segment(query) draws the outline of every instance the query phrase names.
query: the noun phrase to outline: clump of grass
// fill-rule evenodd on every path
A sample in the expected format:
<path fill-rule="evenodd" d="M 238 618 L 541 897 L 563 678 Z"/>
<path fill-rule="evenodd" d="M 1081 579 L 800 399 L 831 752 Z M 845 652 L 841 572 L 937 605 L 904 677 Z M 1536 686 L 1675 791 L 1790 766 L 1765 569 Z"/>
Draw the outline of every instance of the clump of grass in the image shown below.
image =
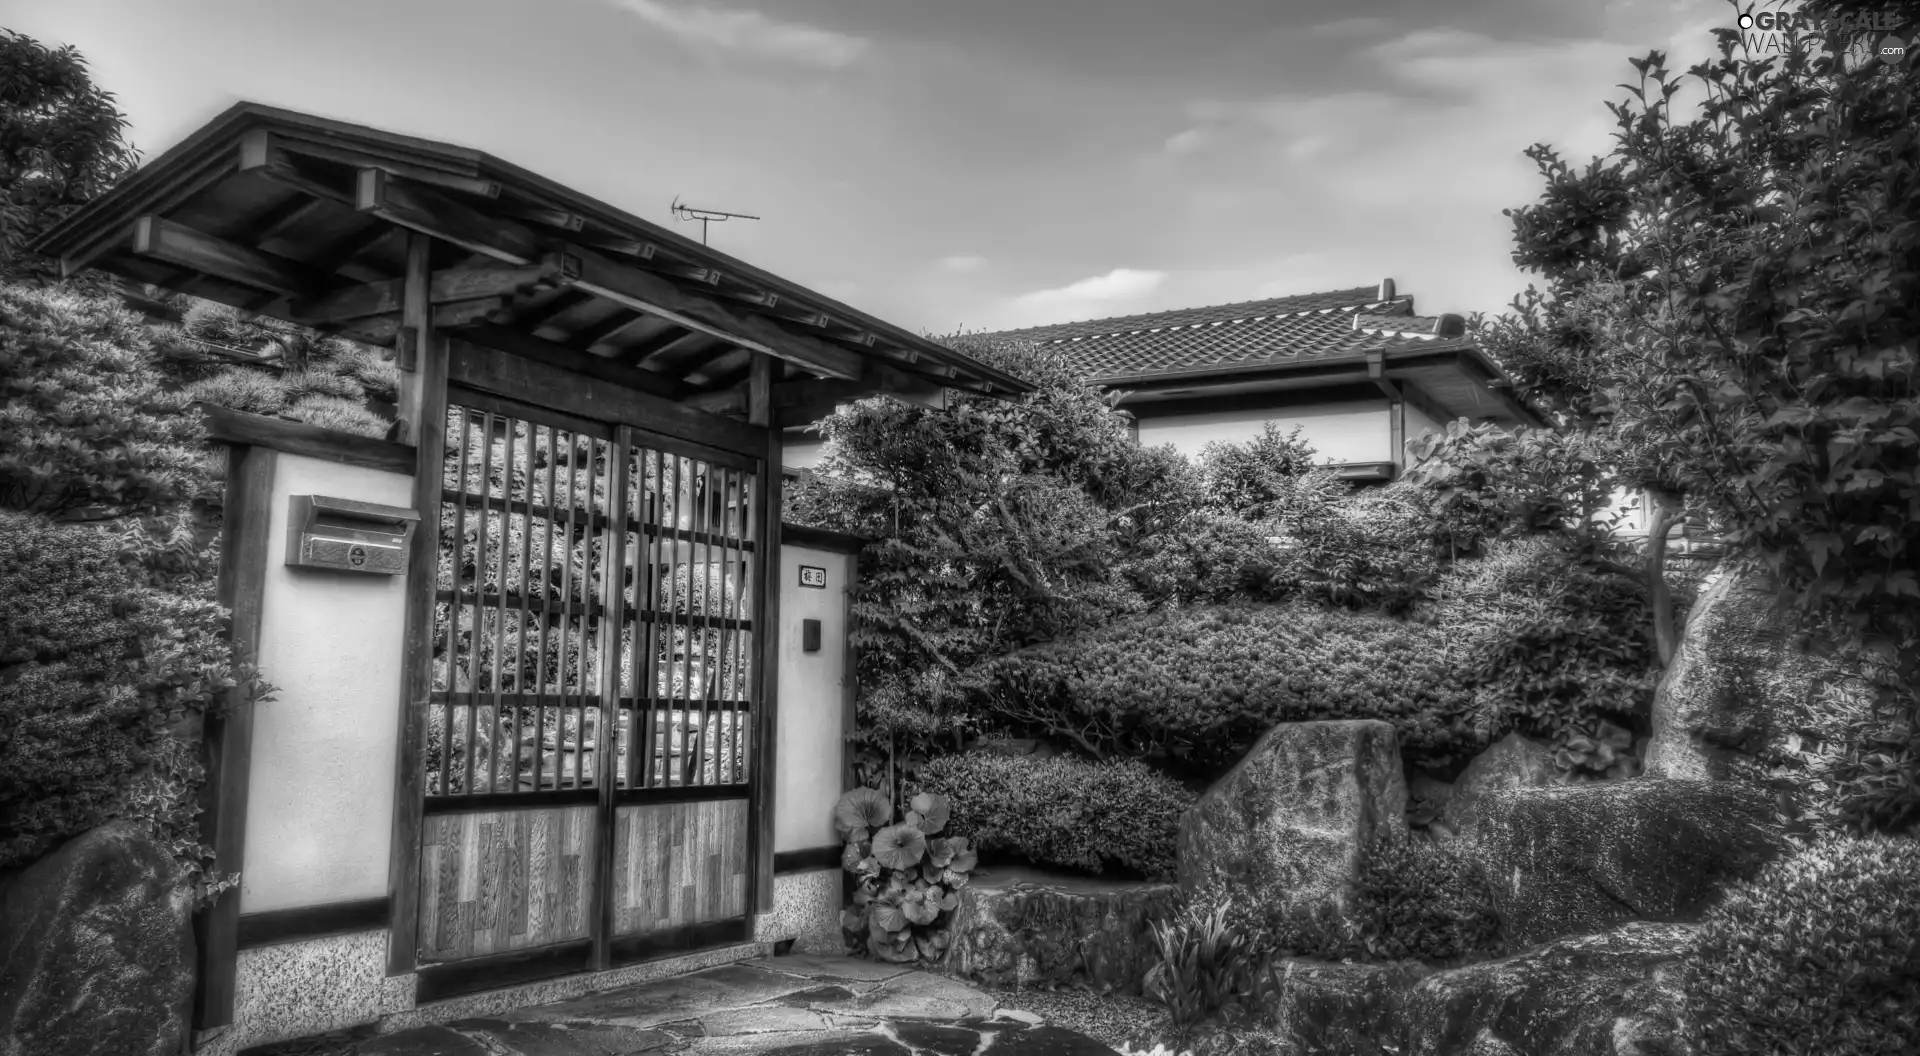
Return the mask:
<path fill-rule="evenodd" d="M 279 414 L 288 404 L 288 395 L 280 379 L 262 371 L 243 367 L 233 367 L 212 376 L 194 382 L 186 388 L 192 399 L 236 410 L 266 415 Z"/>

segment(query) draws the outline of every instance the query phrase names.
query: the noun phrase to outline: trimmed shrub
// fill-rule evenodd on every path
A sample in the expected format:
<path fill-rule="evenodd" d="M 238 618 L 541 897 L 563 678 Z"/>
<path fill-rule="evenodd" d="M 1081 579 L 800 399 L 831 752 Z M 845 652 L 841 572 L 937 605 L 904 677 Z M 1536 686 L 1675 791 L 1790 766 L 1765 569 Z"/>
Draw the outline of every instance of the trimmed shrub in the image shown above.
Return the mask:
<path fill-rule="evenodd" d="M 1734 889 L 1703 919 L 1692 954 L 1684 963 L 1684 987 L 1701 1056 L 1887 1056 L 1908 1052 L 1920 1032 L 1920 840 L 1878 836 L 1860 840 L 1830 836 L 1765 870 L 1750 883 Z"/>
<path fill-rule="evenodd" d="M 1364 864 L 1357 883 L 1352 913 L 1359 926 L 1358 941 L 1342 954 L 1360 960 L 1389 960 L 1455 961 L 1494 951 L 1500 922 L 1494 910 L 1492 889 L 1478 864 L 1447 845 L 1416 839 L 1382 841 L 1375 845 Z"/>
<path fill-rule="evenodd" d="M 1404 751 L 1434 762 L 1485 746 L 1468 728 L 1470 697 L 1447 663 L 1444 631 L 1428 624 L 1382 615 L 1323 609 L 1309 604 L 1263 605 L 1231 604 L 1133 615 L 1077 637 L 1037 646 L 989 662 L 969 674 L 987 709 L 1018 727 L 1074 743 L 1093 757 L 1138 757 L 1189 776 L 1216 777 L 1277 722 L 1373 718 L 1393 723 Z"/>
<path fill-rule="evenodd" d="M 391 425 L 357 401 L 326 395 L 308 395 L 286 409 L 284 417 L 323 428 L 375 437 L 384 437 Z"/>
<path fill-rule="evenodd" d="M 322 368 L 287 372 L 279 379 L 281 387 L 290 402 L 296 405 L 309 396 L 323 396 L 358 403 L 366 398 L 366 391 L 357 380 Z"/>
<path fill-rule="evenodd" d="M 967 753 L 933 759 L 918 772 L 918 788 L 945 797 L 951 805 L 949 831 L 970 837 L 976 849 L 1015 856 L 1038 865 L 1058 866 L 1098 874 L 1119 869 L 1151 879 L 1173 878 L 1178 821 L 1195 797 L 1181 785 L 1134 760 L 1095 764 L 1066 756 L 1020 757 Z"/>
<path fill-rule="evenodd" d="M 244 367 L 233 367 L 193 383 L 185 390 L 190 399 L 245 412 L 270 416 L 279 414 L 288 402 L 286 392 L 278 378 L 261 370 Z"/>

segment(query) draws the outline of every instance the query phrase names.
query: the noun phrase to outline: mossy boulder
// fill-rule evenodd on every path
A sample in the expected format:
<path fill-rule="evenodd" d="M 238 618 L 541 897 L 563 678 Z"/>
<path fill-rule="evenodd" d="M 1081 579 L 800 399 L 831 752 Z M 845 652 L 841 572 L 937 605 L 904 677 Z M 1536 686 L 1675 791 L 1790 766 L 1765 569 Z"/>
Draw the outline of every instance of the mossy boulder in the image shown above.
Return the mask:
<path fill-rule="evenodd" d="M 1433 970 L 1413 961 L 1372 964 L 1350 964 L 1286 957 L 1273 960 L 1262 970 L 1267 974 L 1260 989 L 1261 1005 L 1256 1010 L 1279 1038 L 1302 1052 L 1340 1053 L 1344 1056 L 1383 1056 L 1400 1051 L 1395 1040 L 1406 1034 L 1405 1001 L 1410 988 Z"/>
<path fill-rule="evenodd" d="M 1175 911 L 1179 891 L 1171 884 L 1103 880 L 1048 874 L 1024 868 L 1005 867 L 987 870 L 956 893 L 959 900 L 952 919 L 943 970 L 962 979 L 997 987 L 1082 988 L 1104 993 L 1139 994 L 1144 977 L 1159 959 L 1151 925 L 1169 918 Z"/>
<path fill-rule="evenodd" d="M 1732 784 L 1642 778 L 1619 782 L 1511 789 L 1486 796 L 1466 852 L 1480 863 L 1493 888 L 1495 906 L 1510 942 L 1527 944 L 1600 931 L 1630 920 L 1695 922 L 1729 884 L 1748 879 L 1781 854 L 1786 845 L 1776 823 L 1771 795 Z"/>
<path fill-rule="evenodd" d="M 1404 999 L 1405 1045 L 1394 1050 L 1413 1056 L 1672 1056 L 1683 1052 L 1678 972 L 1693 932 L 1690 925 L 1635 922 L 1598 934 L 1566 938 L 1506 958 L 1433 973 L 1415 983 Z"/>
<path fill-rule="evenodd" d="M 0 1051 L 12 1056 L 63 1056 L 72 1052 L 119 1056 L 173 1056 L 181 1051 L 194 982 L 195 945 L 190 928 L 193 892 L 172 856 L 138 825 L 121 819 L 89 830 L 0 884 Z"/>
<path fill-rule="evenodd" d="M 1179 885 L 1189 893 L 1217 887 L 1259 906 L 1290 915 L 1345 910 L 1366 855 L 1378 839 L 1405 840 L 1407 791 L 1393 726 L 1377 719 L 1284 723 L 1274 727 L 1183 815 L 1178 833 Z"/>
<path fill-rule="evenodd" d="M 1485 797 L 1491 793 L 1505 789 L 1541 787 L 1555 783 L 1556 772 L 1550 745 L 1513 732 L 1507 735 L 1473 758 L 1454 783 L 1439 819 L 1440 823 L 1452 832 L 1460 832 L 1470 828 Z"/>

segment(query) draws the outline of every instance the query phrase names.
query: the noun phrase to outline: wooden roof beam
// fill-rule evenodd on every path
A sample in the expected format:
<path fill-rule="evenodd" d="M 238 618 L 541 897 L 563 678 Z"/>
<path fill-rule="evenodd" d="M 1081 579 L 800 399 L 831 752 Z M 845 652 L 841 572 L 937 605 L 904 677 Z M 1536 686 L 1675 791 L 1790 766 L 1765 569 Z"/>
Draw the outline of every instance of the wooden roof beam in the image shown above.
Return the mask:
<path fill-rule="evenodd" d="M 431 279 L 430 298 L 433 304 L 515 295 L 531 289 L 555 286 L 559 270 L 558 258 L 549 257 L 534 265 L 519 267 L 485 267 L 436 271 Z M 323 325 L 400 312 L 405 279 L 394 279 L 341 289 L 321 297 L 292 301 L 287 307 L 287 315 L 296 322 L 311 325 Z"/>
<path fill-rule="evenodd" d="M 554 240 L 546 246 L 531 230 L 513 220 L 487 215 L 426 188 L 412 185 L 380 169 L 362 169 L 358 185 L 357 208 L 392 222 L 518 266 L 530 264 L 550 248 L 564 251 L 563 283 L 722 339 L 740 347 L 786 359 L 814 373 L 843 378 L 859 378 L 862 358 L 853 352 L 789 332 L 766 320 L 735 315 L 716 303 L 681 292 L 671 282 L 630 265 L 621 264 L 593 251 Z"/>
<path fill-rule="evenodd" d="M 323 292 L 333 284 L 331 277 L 299 262 L 235 244 L 155 215 L 140 217 L 133 226 L 130 248 L 135 255 L 243 285 L 292 297 L 309 297 Z"/>
<path fill-rule="evenodd" d="M 540 361 L 597 380 L 672 400 L 684 400 L 692 391 L 690 387 L 660 373 L 624 366 L 612 359 L 583 352 L 513 329 L 492 324 L 473 324 L 464 328 L 455 336 L 511 354 Z"/>

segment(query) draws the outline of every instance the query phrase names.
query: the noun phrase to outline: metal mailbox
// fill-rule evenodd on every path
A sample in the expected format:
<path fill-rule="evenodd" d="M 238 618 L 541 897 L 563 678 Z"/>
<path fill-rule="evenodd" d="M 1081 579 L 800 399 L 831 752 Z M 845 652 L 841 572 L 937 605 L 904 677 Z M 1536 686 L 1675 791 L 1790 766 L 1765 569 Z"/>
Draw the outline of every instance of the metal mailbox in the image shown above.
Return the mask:
<path fill-rule="evenodd" d="M 290 496 L 286 565 L 296 567 L 381 575 L 400 575 L 406 573 L 408 548 L 420 515 L 413 509 L 317 495 Z"/>

